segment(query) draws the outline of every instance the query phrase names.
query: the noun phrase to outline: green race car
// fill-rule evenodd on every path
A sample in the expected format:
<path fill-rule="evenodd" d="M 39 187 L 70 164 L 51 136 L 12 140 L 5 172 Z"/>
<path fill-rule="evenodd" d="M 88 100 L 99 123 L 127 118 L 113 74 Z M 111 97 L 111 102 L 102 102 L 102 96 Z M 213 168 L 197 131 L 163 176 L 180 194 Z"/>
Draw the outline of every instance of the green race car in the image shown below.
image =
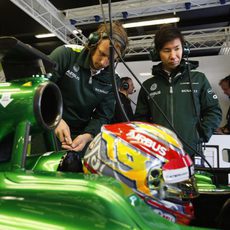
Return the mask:
<path fill-rule="evenodd" d="M 190 229 L 192 228 L 173 223 L 152 212 L 147 204 L 127 186 L 110 177 L 95 175 L 86 175 L 79 173 L 66 173 L 57 171 L 60 163 L 66 152 L 57 150 L 53 130 L 60 121 L 62 113 L 62 101 L 60 92 L 55 84 L 48 81 L 45 74 L 39 73 L 43 68 L 50 69 L 54 64 L 45 55 L 13 38 L 4 36 L 0 41 L 1 61 L 5 76 L 5 81 L 0 83 L 0 120 L 1 124 L 0 137 L 0 229 L 120 229 Z M 37 139 L 43 140 L 36 143 Z"/>
<path fill-rule="evenodd" d="M 148 204 L 128 186 L 114 178 L 102 175 L 64 172 L 59 171 L 60 164 L 69 152 L 58 150 L 54 130 L 62 116 L 62 100 L 60 92 L 57 86 L 48 80 L 48 72 L 56 65 L 39 51 L 11 37 L 2 37 L 0 43 L 1 61 L 6 81 L 0 83 L 0 121 L 1 125 L 0 136 L 0 229 L 130 229 L 173 229 L 201 229 L 197 227 L 181 225 L 167 220 L 154 212 Z M 207 181 L 207 174 L 200 178 L 200 189 Z"/>

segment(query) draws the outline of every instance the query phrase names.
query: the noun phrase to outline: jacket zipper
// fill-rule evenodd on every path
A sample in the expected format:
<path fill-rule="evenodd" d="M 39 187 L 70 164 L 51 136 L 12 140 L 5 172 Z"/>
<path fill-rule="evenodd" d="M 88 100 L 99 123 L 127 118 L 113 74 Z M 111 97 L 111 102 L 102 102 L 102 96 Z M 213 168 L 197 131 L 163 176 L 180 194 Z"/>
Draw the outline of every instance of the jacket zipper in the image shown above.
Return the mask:
<path fill-rule="evenodd" d="M 170 89 L 169 87 L 170 101 L 170 106 L 171 120 L 173 127 L 174 125 L 174 119 L 173 104 L 173 90 L 172 81 L 172 77 L 169 77 Z"/>

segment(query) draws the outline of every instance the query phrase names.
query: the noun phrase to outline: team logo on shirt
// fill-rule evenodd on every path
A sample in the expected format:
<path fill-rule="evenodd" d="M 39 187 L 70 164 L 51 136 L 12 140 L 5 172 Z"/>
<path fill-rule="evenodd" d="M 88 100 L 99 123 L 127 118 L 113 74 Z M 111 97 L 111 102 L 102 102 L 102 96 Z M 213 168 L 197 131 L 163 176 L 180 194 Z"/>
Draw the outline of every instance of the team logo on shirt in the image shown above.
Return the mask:
<path fill-rule="evenodd" d="M 216 94 L 214 93 L 212 88 L 208 88 L 210 89 L 207 89 L 207 93 L 210 94 L 214 95 L 213 96 L 213 99 L 217 99 L 218 98 Z"/>
<path fill-rule="evenodd" d="M 66 75 L 71 78 L 78 80 L 80 80 L 80 76 L 79 78 L 78 73 L 80 69 L 81 68 L 77 65 L 74 65 L 72 70 L 70 69 L 66 71 Z"/>
<path fill-rule="evenodd" d="M 212 88 L 208 88 L 210 89 L 207 89 L 207 93 L 210 94 L 214 93 L 213 92 Z"/>
<path fill-rule="evenodd" d="M 104 94 L 108 94 L 110 92 L 102 89 L 100 89 L 95 87 L 94 90 L 99 93 Z"/>
<path fill-rule="evenodd" d="M 151 85 L 150 90 L 152 91 L 156 90 L 157 86 L 157 84 L 155 83 Z"/>
<path fill-rule="evenodd" d="M 68 70 L 67 72 L 66 70 L 66 75 L 71 78 L 73 78 L 77 80 L 81 80 L 80 79 L 79 75 L 78 77 L 77 74 L 70 70 Z"/>
<path fill-rule="evenodd" d="M 78 65 L 74 65 L 73 68 L 74 72 L 77 72 L 75 73 L 79 72 L 80 68 Z"/>

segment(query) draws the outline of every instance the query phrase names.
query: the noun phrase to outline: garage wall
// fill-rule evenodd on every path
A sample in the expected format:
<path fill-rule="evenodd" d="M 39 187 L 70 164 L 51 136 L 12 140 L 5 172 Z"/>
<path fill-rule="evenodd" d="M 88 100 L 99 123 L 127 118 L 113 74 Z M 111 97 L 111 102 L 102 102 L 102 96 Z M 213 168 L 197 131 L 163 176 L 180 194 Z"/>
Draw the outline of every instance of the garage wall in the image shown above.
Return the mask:
<path fill-rule="evenodd" d="M 219 80 L 230 74 L 230 56 L 226 55 L 219 55 L 217 56 L 203 57 L 191 58 L 191 60 L 195 60 L 199 61 L 199 67 L 196 69 L 206 74 L 206 76 L 209 80 L 211 84 L 219 99 L 223 114 L 222 124 L 226 124 L 226 119 L 225 119 L 227 111 L 229 107 L 229 100 L 227 96 L 223 94 L 223 92 L 219 85 Z M 138 78 L 142 82 L 151 77 L 151 69 L 153 64 L 157 64 L 156 62 L 148 61 L 141 61 L 137 62 L 128 62 L 126 63 L 133 72 Z M 138 83 L 122 63 L 119 63 L 116 69 L 116 71 L 121 77 L 128 76 L 132 78 L 136 89 L 137 90 L 130 98 L 136 103 L 137 98 L 140 87 Z M 135 105 L 133 103 L 133 109 L 135 109 Z"/>

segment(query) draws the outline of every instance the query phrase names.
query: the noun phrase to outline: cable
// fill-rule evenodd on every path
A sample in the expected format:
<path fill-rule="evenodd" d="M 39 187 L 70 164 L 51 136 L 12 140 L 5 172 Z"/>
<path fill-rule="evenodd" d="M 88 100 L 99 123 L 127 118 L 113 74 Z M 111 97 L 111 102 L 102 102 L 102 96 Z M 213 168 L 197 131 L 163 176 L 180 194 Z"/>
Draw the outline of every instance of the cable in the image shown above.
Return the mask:
<path fill-rule="evenodd" d="M 198 121 L 198 125 L 197 130 L 198 128 L 198 134 L 199 132 L 200 131 L 202 126 L 201 124 L 201 120 L 196 106 L 195 99 L 194 91 L 191 78 L 191 74 L 190 71 L 191 71 L 190 64 L 188 59 L 188 55 L 187 58 L 186 63 L 187 69 L 189 80 L 189 84 L 190 86 L 192 99 L 194 111 Z M 202 143 L 201 146 L 200 145 L 199 150 L 203 151 L 202 150 Z"/>
<path fill-rule="evenodd" d="M 137 105 L 133 100 L 129 98 L 129 99 L 131 102 L 132 103 L 136 106 Z"/>
<path fill-rule="evenodd" d="M 130 121 L 125 110 L 121 101 L 121 99 L 119 93 L 117 82 L 116 80 L 115 69 L 118 63 L 115 64 L 114 59 L 114 48 L 116 51 L 117 54 L 118 52 L 118 56 L 121 57 L 120 53 L 117 50 L 113 42 L 112 20 L 111 11 L 111 1 L 108 1 L 109 15 L 110 31 L 107 31 L 107 27 L 105 25 L 106 32 L 109 36 L 108 35 L 110 42 L 110 52 L 109 56 L 110 60 L 110 71 L 112 78 L 112 85 L 114 90 L 116 102 L 118 105 L 126 121 L 128 122 Z M 106 24 L 106 22 L 102 1 L 100 0 L 99 1 L 101 8 L 104 24 Z"/>

